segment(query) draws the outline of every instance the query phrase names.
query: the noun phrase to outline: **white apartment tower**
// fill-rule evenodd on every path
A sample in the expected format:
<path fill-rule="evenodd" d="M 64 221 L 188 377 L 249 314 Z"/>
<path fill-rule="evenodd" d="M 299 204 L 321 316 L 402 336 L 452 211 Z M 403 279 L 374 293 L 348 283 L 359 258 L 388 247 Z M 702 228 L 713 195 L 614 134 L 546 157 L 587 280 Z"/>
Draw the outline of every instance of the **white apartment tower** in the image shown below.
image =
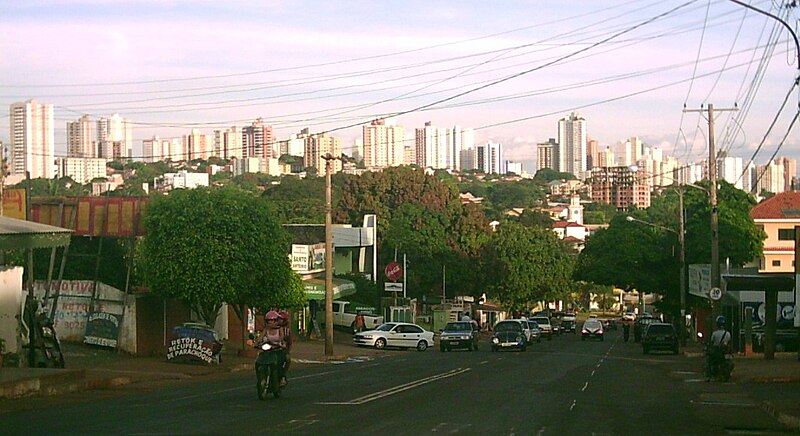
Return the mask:
<path fill-rule="evenodd" d="M 558 145 L 555 138 L 549 138 L 548 142 L 538 143 L 537 146 L 537 170 L 548 169 L 557 170 L 558 162 Z"/>
<path fill-rule="evenodd" d="M 573 111 L 570 115 L 559 120 L 559 132 L 558 136 L 559 152 L 559 166 L 558 171 L 570 173 L 580 177 L 587 171 L 587 141 L 586 120 L 577 113 Z"/>
<path fill-rule="evenodd" d="M 461 156 L 461 151 L 467 149 L 474 148 L 474 130 L 471 128 L 463 128 L 457 125 L 448 131 L 449 137 L 448 139 L 447 162 L 446 168 L 459 171 L 462 169 Z"/>
<path fill-rule="evenodd" d="M 95 149 L 94 136 L 92 130 L 92 123 L 88 115 L 84 115 L 76 121 L 72 122 L 67 122 L 67 149 L 68 157 L 95 158 L 97 150 Z"/>
<path fill-rule="evenodd" d="M 404 149 L 405 133 L 403 127 L 393 125 L 390 120 L 379 119 L 374 121 L 369 125 L 365 125 L 362 132 L 364 151 L 364 165 L 368 168 L 386 168 L 386 167 L 403 165 L 405 156 Z"/>
<path fill-rule="evenodd" d="M 41 104 L 32 99 L 25 102 L 14 103 L 10 105 L 10 142 L 9 149 L 11 161 L 9 170 L 12 175 L 24 175 L 29 172 L 31 178 L 40 178 L 53 179 L 55 174 L 54 147 L 54 124 L 53 106 L 49 104 Z"/>
<path fill-rule="evenodd" d="M 122 118 L 117 112 L 110 117 L 106 118 L 100 118 L 97 122 L 97 153 L 95 157 L 105 158 L 106 160 L 125 159 L 132 157 L 133 136 L 132 129 L 132 124 L 129 119 Z"/>
<path fill-rule="evenodd" d="M 273 148 L 275 140 L 273 134 L 272 126 L 264 124 L 263 119 L 259 118 L 253 122 L 251 126 L 247 126 L 243 130 L 242 148 L 243 152 L 236 157 L 248 158 L 250 157 L 267 158 L 276 157 Z"/>
<path fill-rule="evenodd" d="M 448 129 L 431 126 L 431 122 L 426 122 L 424 128 L 417 128 L 415 131 L 415 163 L 420 167 L 425 168 L 442 169 L 447 168 L 448 136 Z"/>
<path fill-rule="evenodd" d="M 502 156 L 502 148 L 501 144 L 490 141 L 484 144 L 481 144 L 476 147 L 476 169 L 477 169 L 486 174 L 503 174 L 506 172 L 502 165 L 503 161 Z"/>

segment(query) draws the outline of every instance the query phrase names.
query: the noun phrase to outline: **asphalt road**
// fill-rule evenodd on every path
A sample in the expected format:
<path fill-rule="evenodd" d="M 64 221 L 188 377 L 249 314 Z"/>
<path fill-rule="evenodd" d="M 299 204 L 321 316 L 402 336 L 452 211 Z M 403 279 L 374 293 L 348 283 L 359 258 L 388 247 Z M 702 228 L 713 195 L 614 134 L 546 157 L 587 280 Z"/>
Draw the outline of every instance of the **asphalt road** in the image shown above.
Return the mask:
<path fill-rule="evenodd" d="M 443 353 L 436 347 L 423 352 L 399 350 L 386 357 L 354 363 L 304 367 L 292 372 L 289 385 L 280 399 L 257 400 L 252 373 L 240 373 L 144 392 L 129 391 L 123 395 L 98 392 L 93 396 L 43 403 L 39 409 L 0 413 L 3 434 L 53 434 L 57 433 L 102 434 L 237 434 L 282 433 L 305 434 L 405 434 L 436 433 L 529 435 L 646 434 L 768 434 L 782 430 L 779 424 L 759 409 L 741 385 L 702 382 L 699 359 L 667 354 L 643 355 L 639 344 L 623 342 L 619 332 L 613 332 L 602 342 L 581 342 L 578 335 L 566 335 L 534 345 L 525 352 L 491 352 L 485 343 L 478 352 L 458 351 Z"/>

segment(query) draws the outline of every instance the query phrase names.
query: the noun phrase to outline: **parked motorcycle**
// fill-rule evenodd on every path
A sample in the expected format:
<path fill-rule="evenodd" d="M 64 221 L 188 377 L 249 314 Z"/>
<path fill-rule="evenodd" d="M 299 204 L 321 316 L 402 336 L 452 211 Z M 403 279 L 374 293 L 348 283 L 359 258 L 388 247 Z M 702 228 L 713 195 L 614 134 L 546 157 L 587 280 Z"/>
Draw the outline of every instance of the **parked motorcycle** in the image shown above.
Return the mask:
<path fill-rule="evenodd" d="M 721 347 L 712 345 L 707 341 L 703 340 L 703 333 L 698 331 L 697 336 L 704 347 L 704 374 L 707 379 L 711 381 L 719 381 L 726 382 L 730 381 L 732 372 L 734 368 L 733 358 L 732 354 L 728 353 Z"/>
<path fill-rule="evenodd" d="M 285 359 L 285 351 L 280 346 L 264 341 L 257 344 L 255 348 L 261 350 L 256 358 L 255 367 L 257 382 L 256 387 L 259 400 L 265 400 L 270 393 L 277 399 L 282 391 L 281 380 L 283 377 L 283 363 Z"/>

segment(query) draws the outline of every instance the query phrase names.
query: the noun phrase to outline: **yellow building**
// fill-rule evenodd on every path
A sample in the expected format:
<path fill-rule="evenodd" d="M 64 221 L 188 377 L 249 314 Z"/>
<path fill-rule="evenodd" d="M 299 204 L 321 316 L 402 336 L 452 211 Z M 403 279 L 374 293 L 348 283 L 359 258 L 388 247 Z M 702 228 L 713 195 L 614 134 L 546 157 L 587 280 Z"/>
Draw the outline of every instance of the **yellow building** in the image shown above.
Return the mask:
<path fill-rule="evenodd" d="M 764 242 L 763 256 L 759 259 L 759 272 L 766 273 L 779 273 L 794 272 L 794 226 L 800 226 L 800 192 L 783 192 L 761 202 L 751 210 L 751 216 L 756 224 L 766 233 L 767 238 Z"/>

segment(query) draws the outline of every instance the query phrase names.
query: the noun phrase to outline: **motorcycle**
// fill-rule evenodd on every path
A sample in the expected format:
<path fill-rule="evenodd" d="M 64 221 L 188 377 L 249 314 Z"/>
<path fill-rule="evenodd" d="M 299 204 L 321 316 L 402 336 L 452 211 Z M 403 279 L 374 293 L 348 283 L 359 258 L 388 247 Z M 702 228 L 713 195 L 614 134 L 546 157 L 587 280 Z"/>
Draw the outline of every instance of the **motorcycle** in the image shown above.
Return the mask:
<path fill-rule="evenodd" d="M 256 387 L 259 400 L 265 400 L 270 393 L 276 398 L 279 398 L 282 389 L 281 380 L 283 377 L 283 365 L 285 357 L 283 347 L 263 341 L 254 347 L 261 350 L 256 358 L 255 367 L 257 382 Z"/>
<path fill-rule="evenodd" d="M 708 380 L 712 380 L 726 382 L 730 381 L 732 372 L 734 368 L 733 358 L 732 354 L 726 352 L 722 347 L 716 346 L 703 340 L 703 333 L 698 331 L 697 336 L 704 347 L 704 375 Z"/>

